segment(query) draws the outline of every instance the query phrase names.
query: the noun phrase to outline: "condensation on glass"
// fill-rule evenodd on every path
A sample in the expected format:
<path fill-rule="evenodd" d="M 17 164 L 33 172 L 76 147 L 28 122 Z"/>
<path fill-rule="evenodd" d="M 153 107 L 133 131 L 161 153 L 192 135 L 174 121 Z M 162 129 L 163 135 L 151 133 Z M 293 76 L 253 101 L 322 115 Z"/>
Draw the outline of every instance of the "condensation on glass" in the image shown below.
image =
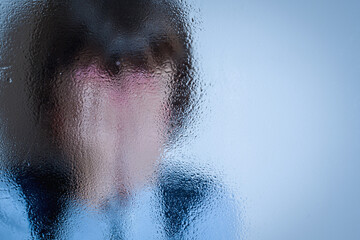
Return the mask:
<path fill-rule="evenodd" d="M 65 1 L 46 0 L 42 1 L 4 1 L 1 5 L 0 101 L 1 134 L 0 239 L 238 239 L 238 213 L 229 191 L 210 168 L 186 159 L 186 153 L 166 154 L 180 144 L 186 144 L 189 128 L 196 126 L 199 112 L 201 84 L 196 69 L 193 53 L 192 22 L 189 18 L 187 5 L 178 1 L 110 0 L 71 0 Z"/>

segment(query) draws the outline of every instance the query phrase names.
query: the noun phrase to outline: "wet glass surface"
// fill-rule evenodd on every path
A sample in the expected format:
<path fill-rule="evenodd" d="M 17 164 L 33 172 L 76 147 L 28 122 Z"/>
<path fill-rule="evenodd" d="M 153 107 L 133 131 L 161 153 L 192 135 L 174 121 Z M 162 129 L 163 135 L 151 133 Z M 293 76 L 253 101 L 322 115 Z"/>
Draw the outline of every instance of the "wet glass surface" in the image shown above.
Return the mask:
<path fill-rule="evenodd" d="M 0 239 L 258 239 L 360 239 L 360 231 L 358 227 L 360 194 L 357 186 L 360 181 L 359 169 L 360 143 L 360 99 L 359 16 L 360 4 L 356 1 L 329 1 L 197 0 L 68 0 L 64 1 L 48 0 L 2 0 L 0 4 L 0 217 Z"/>
<path fill-rule="evenodd" d="M 1 121 L 1 180 L 0 238 L 5 239 L 206 239 L 217 237 L 237 238 L 237 205 L 231 201 L 230 192 L 214 172 L 195 161 L 185 161 L 173 153 L 177 146 L 185 144 L 188 132 L 195 127 L 199 114 L 201 85 L 193 52 L 193 30 L 196 24 L 190 17 L 191 6 L 177 1 L 109 0 L 80 0 L 58 1 L 42 1 L 2 2 L 2 25 L 0 115 Z"/>

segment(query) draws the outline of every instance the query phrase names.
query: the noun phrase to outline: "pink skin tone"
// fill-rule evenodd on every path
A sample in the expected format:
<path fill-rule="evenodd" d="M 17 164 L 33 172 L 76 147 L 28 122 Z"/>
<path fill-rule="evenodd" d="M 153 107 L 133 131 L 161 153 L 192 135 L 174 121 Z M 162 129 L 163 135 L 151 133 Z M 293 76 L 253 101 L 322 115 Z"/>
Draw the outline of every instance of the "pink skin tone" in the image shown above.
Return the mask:
<path fill-rule="evenodd" d="M 69 160 L 73 162 L 80 179 L 78 183 L 78 197 L 87 200 L 96 205 L 113 194 L 131 192 L 147 183 L 151 177 L 167 136 L 167 121 L 169 114 L 168 100 L 170 89 L 168 85 L 172 77 L 171 63 L 167 63 L 152 73 L 136 70 L 130 66 L 124 66 L 122 72 L 116 76 L 111 76 L 106 72 L 101 70 L 100 64 L 95 60 L 89 63 L 76 63 L 73 72 L 59 75 L 59 82 L 56 94 L 57 103 L 52 125 L 52 129 L 55 140 Z"/>

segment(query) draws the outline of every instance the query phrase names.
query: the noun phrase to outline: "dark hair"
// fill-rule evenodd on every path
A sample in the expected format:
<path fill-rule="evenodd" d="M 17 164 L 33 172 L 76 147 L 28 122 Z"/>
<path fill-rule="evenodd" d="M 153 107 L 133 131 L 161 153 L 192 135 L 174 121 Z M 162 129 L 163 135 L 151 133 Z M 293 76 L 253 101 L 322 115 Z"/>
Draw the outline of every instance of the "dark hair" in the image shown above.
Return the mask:
<path fill-rule="evenodd" d="M 76 58 L 79 52 L 87 48 L 95 49 L 103 56 L 104 66 L 110 74 L 116 74 L 118 70 L 114 63 L 119 58 L 130 62 L 136 66 L 146 66 L 146 57 L 143 50 L 150 48 L 152 56 L 160 65 L 163 60 L 169 59 L 173 61 L 175 73 L 171 86 L 172 91 L 169 100 L 171 107 L 170 130 L 170 137 L 176 137 L 184 125 L 189 114 L 189 107 L 195 94 L 192 90 L 194 85 L 193 64 L 190 31 L 186 13 L 178 3 L 171 0 L 166 1 L 146 0 L 69 0 L 67 1 L 48 1 L 37 24 L 37 33 L 32 40 L 31 49 L 31 85 L 35 86 L 36 92 L 35 105 L 39 107 L 39 113 L 46 113 L 51 107 L 51 92 L 53 80 L 60 69 L 70 66 Z"/>

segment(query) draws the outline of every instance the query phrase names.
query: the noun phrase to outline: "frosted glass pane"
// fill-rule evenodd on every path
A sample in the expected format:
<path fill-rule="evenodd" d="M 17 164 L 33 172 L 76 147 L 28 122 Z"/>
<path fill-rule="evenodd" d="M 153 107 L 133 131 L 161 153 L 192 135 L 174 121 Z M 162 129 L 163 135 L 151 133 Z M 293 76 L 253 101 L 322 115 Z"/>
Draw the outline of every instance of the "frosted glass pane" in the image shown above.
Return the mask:
<path fill-rule="evenodd" d="M 247 239 L 251 240 L 286 239 L 359 239 L 360 195 L 357 185 L 360 181 L 358 172 L 360 151 L 360 83 L 357 79 L 360 73 L 360 32 L 358 28 L 360 4 L 356 1 L 284 1 L 140 0 L 57 0 L 23 1 L 2 0 L 0 4 L 0 212 L 0 239 Z"/>

